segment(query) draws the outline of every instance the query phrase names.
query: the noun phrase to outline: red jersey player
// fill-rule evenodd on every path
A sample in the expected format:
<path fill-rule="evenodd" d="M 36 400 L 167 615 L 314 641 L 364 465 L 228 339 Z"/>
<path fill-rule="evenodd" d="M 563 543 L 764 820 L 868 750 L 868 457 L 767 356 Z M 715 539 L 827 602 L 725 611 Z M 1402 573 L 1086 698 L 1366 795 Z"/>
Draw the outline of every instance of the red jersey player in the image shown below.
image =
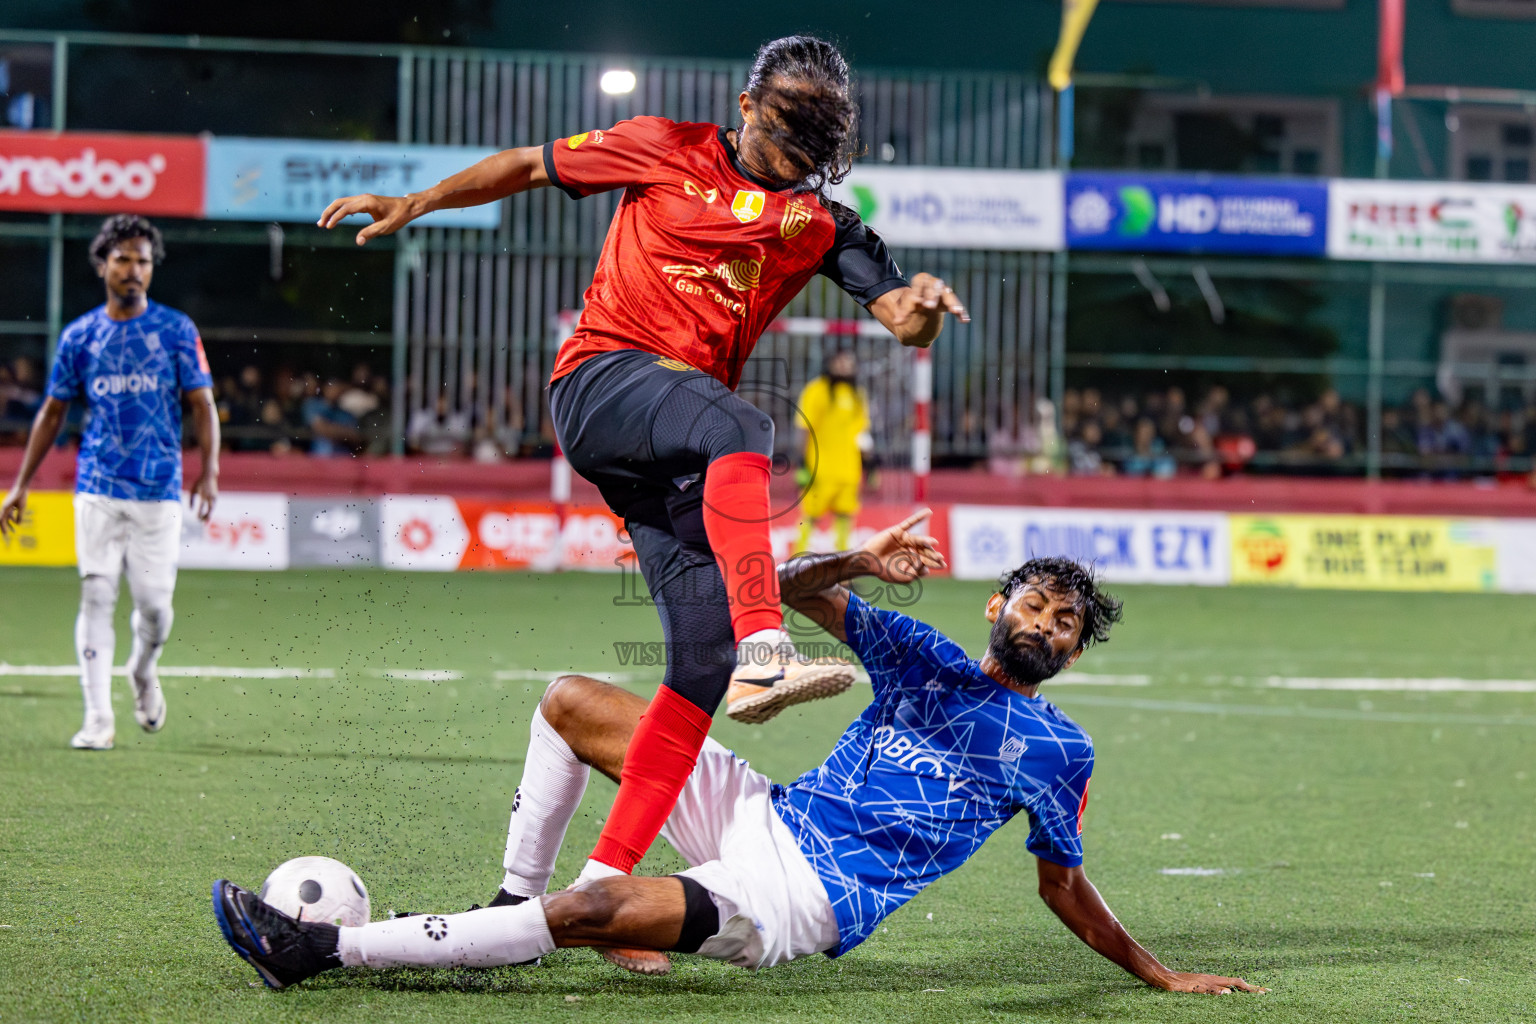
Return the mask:
<path fill-rule="evenodd" d="M 630 534 L 668 643 L 667 675 L 629 742 L 618 797 L 583 877 L 630 871 L 655 840 L 696 760 L 716 708 L 729 689 L 728 714 L 742 721 L 764 721 L 789 704 L 842 691 L 853 681 L 850 665 L 800 662 L 784 629 L 768 525 L 773 423 L 733 391 L 758 337 L 815 274 L 828 276 L 861 303 L 904 345 L 927 346 L 938 336 L 947 312 L 969 320 L 954 291 L 929 273 L 905 279 L 882 242 L 852 211 L 825 198 L 821 189 L 848 173 L 858 132 L 847 65 L 833 45 L 798 35 L 762 46 L 740 100 L 739 129 L 642 117 L 535 146 L 501 152 L 421 193 L 400 197 L 360 195 L 331 202 L 318 222 L 329 229 L 356 212 L 374 219 L 356 235 L 360 245 L 437 209 L 471 206 L 550 184 L 574 198 L 624 188 L 576 331 L 559 352 L 548 396 L 561 447 L 574 468 L 597 485 Z M 539 895 L 519 890 L 509 849 L 502 902 Z"/>

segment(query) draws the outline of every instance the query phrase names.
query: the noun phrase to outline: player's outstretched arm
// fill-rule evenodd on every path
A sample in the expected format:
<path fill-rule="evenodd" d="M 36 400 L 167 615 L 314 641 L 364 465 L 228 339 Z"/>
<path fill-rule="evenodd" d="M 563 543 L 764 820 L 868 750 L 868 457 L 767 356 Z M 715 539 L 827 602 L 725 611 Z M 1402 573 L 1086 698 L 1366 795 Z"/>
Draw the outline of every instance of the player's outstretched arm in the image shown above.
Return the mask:
<path fill-rule="evenodd" d="M 872 537 L 860 548 L 835 554 L 814 554 L 798 556 L 780 566 L 778 571 L 782 601 L 839 640 L 846 641 L 845 622 L 849 593 L 843 584 L 863 576 L 873 576 L 890 583 L 907 584 L 946 564 L 933 538 L 912 532 L 914 526 L 933 515 L 931 509 L 925 508 Z"/>
<path fill-rule="evenodd" d="M 1169 991 L 1214 994 L 1230 994 L 1235 991 L 1261 993 L 1269 990 L 1248 984 L 1241 978 L 1172 971 L 1132 938 L 1112 913 L 1081 867 L 1065 867 L 1041 858 L 1038 862 L 1039 892 L 1046 904 L 1074 934 L 1097 952 L 1148 984 Z"/>
<path fill-rule="evenodd" d="M 191 408 L 193 431 L 201 454 L 201 466 L 199 475 L 189 490 L 188 500 L 199 520 L 205 522 L 209 520 L 218 495 L 219 460 L 221 440 L 218 416 L 211 388 L 198 388 L 187 392 L 185 397 Z"/>
<path fill-rule="evenodd" d="M 913 277 L 909 285 L 886 292 L 873 300 L 868 307 L 870 313 L 905 346 L 929 347 L 942 330 L 945 314 L 952 313 L 963 323 L 970 323 L 970 316 L 954 291 L 942 279 L 921 271 Z"/>
<path fill-rule="evenodd" d="M 347 216 L 361 213 L 373 217 L 373 223 L 358 231 L 356 243 L 363 246 L 371 238 L 395 233 L 413 220 L 439 209 L 476 206 L 550 184 L 544 164 L 542 147 L 521 147 L 497 153 L 421 192 L 399 197 L 366 194 L 344 197 L 330 202 L 316 223 L 323 228 L 334 228 Z"/>
<path fill-rule="evenodd" d="M 29 487 L 37 469 L 58 435 L 68 410 L 68 404 L 49 395 L 44 401 L 34 419 L 22 461 L 13 485 L 0 507 L 0 537 L 20 526 L 25 509 Z"/>

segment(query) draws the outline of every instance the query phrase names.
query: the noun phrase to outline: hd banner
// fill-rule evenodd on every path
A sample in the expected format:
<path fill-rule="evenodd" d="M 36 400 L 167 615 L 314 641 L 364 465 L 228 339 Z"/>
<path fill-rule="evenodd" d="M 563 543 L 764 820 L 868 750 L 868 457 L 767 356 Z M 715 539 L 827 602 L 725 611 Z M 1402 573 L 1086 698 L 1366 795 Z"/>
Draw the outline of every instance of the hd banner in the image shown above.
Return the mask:
<path fill-rule="evenodd" d="M 314 222 L 333 199 L 353 194 L 403 195 L 420 191 L 496 152 L 492 149 L 353 142 L 326 142 L 306 140 L 210 137 L 207 142 L 207 218 L 258 221 Z M 500 223 L 501 203 L 433 212 L 416 223 L 424 226 L 494 228 Z M 366 224 L 369 218 L 355 214 L 346 223 Z"/>
<path fill-rule="evenodd" d="M 1149 252 L 1196 252 L 1306 256 L 1324 256 L 1327 235 L 1328 191 L 1324 181 L 1294 181 L 1231 177 L 1072 173 L 1067 176 L 1065 186 L 1065 238 L 1068 249 Z"/>
<path fill-rule="evenodd" d="M 891 246 L 1040 251 L 1062 250 L 1062 175 L 1051 171 L 991 170 L 921 167 L 891 167 L 856 165 L 846 180 L 828 189 L 833 198 L 851 208 Z"/>
<path fill-rule="evenodd" d="M 1312 588 L 1434 591 L 1490 591 L 1498 588 L 1499 537 L 1495 521 L 1423 517 L 1328 515 L 1306 516 L 1278 515 L 1234 515 L 1229 518 L 1232 543 L 1231 578 L 1235 584 L 1273 584 Z"/>
<path fill-rule="evenodd" d="M 1329 183 L 1329 223 L 1327 255 L 1336 259 L 1409 261 L 1536 263 L 1536 186 L 1491 183 L 1403 182 L 1364 180 L 1336 180 Z"/>

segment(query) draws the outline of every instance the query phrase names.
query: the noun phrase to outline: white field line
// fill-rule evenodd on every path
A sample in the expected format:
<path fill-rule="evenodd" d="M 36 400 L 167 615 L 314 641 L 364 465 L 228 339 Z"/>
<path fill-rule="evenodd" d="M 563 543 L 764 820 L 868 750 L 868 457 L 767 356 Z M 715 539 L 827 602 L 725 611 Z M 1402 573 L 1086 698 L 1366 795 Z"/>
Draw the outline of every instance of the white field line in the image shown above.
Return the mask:
<path fill-rule="evenodd" d="M 1397 692 L 1421 693 L 1440 692 L 1475 693 L 1536 693 L 1536 681 L 1525 680 L 1441 678 L 1385 678 L 1275 677 L 1271 676 L 1263 681 L 1265 687 L 1294 690 Z"/>
<path fill-rule="evenodd" d="M 455 681 L 464 679 L 463 671 L 443 669 L 365 669 L 366 674 L 373 678 L 390 681 L 413 682 L 432 682 Z"/>
<path fill-rule="evenodd" d="M 1196 867 L 1184 867 L 1170 868 L 1164 867 L 1158 873 L 1168 876 L 1192 876 L 1203 877 L 1227 875 L 1237 873 L 1235 869 L 1231 870 L 1227 869 Z"/>
<path fill-rule="evenodd" d="M 1095 674 L 1068 672 L 1055 679 L 1048 681 L 1047 686 L 1072 685 L 1118 686 L 1142 687 L 1150 685 L 1152 680 L 1149 675 L 1135 675 Z"/>
<path fill-rule="evenodd" d="M 1486 715 L 1451 713 L 1442 714 L 1310 707 L 1249 705 L 1120 697 L 1095 694 L 1074 694 L 1065 700 L 1069 710 L 1079 706 L 1096 706 L 1169 713 L 1184 713 L 1255 717 L 1320 719 L 1325 720 L 1384 722 L 1407 724 L 1536 727 L 1536 715 Z"/>
<path fill-rule="evenodd" d="M 255 667 L 241 666 L 172 666 L 160 665 L 157 670 L 160 677 L 177 678 L 230 678 L 265 679 L 336 678 L 336 670 L 328 668 Z M 80 675 L 79 665 L 16 665 L 0 662 L 0 677 L 70 677 Z M 113 668 L 114 676 L 126 676 L 126 667 Z"/>

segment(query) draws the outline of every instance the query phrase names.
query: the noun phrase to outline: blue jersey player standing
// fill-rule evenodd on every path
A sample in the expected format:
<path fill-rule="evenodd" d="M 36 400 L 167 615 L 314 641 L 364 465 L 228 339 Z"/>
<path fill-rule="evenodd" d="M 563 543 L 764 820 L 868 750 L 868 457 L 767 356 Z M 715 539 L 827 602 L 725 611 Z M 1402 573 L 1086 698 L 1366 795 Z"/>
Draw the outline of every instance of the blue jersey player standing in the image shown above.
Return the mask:
<path fill-rule="evenodd" d="M 665 950 L 702 954 L 758 969 L 818 952 L 840 957 L 863 942 L 887 916 L 972 855 L 992 832 L 1016 816 L 1028 820 L 1028 849 L 1037 857 L 1039 893 L 1053 912 L 1090 947 L 1151 986 L 1186 993 L 1264 992 L 1239 978 L 1173 971 L 1129 936 L 1084 874 L 1080 831 L 1095 758 L 1086 732 L 1038 693 L 1041 684 L 1072 664 L 1120 618 L 1120 602 L 1099 590 L 1091 572 L 1066 559 L 1035 559 L 1004 577 L 985 605 L 991 640 L 979 662 L 932 626 L 861 601 L 844 584 L 863 575 L 905 585 L 944 562 L 932 539 L 910 532 L 926 510 L 848 553 L 801 557 L 779 569 L 783 601 L 853 648 L 869 673 L 875 696 L 822 764 L 786 786 L 776 785 L 710 739 L 662 833 L 692 867 L 668 877 L 608 877 L 546 895 L 562 840 L 594 768 L 617 780 L 631 733 L 647 704 L 640 696 L 584 676 L 563 676 L 552 683 L 533 718 L 530 746 L 511 818 L 504 881 L 491 906 L 461 914 L 409 916 L 350 929 L 293 920 L 227 880 L 214 883 L 214 914 L 229 943 L 275 988 L 335 967 L 482 966 L 523 963 L 563 946 L 623 947 L 615 962 L 646 974 L 668 970 Z"/>
<path fill-rule="evenodd" d="M 23 521 L 31 479 L 58 434 L 71 402 L 84 401 L 89 412 L 76 472 L 75 521 L 77 560 L 83 588 L 75 635 L 85 707 L 83 726 L 70 741 L 75 749 L 111 750 L 116 732 L 109 690 L 115 642 L 113 615 L 121 577 L 126 573 L 133 604 L 133 643 L 126 670 L 134 693 L 136 722 L 147 732 L 160 730 L 167 710 L 155 667 L 172 625 L 172 599 L 180 544 L 182 403 L 187 402 L 201 456 L 201 470 L 188 495 L 200 520 L 208 520 L 217 496 L 219 433 L 209 370 L 197 330 L 186 314 L 151 301 L 147 295 L 154 268 L 165 256 L 160 232 L 142 216 L 118 215 L 107 219 L 90 247 L 91 262 L 105 286 L 106 303 L 69 324 L 61 335 L 44 402 L 35 419 L 16 481 L 0 507 L 0 533 Z"/>

